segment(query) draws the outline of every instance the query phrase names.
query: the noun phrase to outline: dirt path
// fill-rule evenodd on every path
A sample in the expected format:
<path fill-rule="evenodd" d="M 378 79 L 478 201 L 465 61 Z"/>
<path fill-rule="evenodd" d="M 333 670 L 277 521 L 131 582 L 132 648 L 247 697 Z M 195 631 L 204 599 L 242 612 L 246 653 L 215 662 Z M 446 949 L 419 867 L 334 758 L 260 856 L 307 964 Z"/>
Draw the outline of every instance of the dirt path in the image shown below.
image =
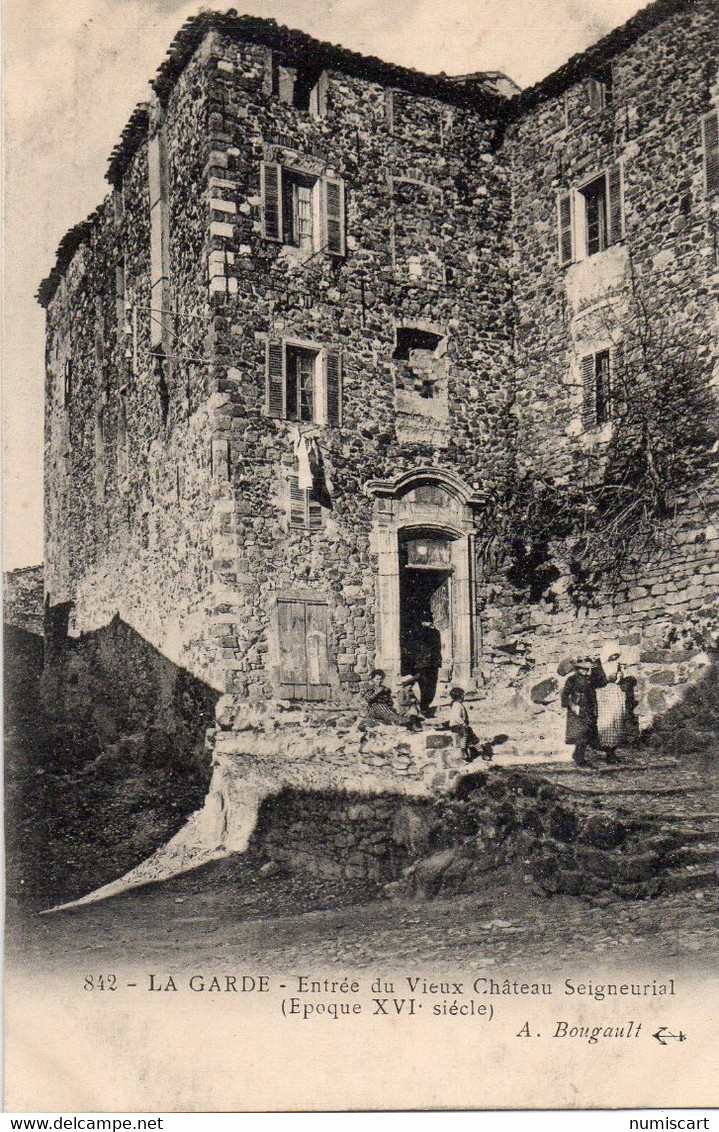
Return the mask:
<path fill-rule="evenodd" d="M 485 891 L 425 902 L 390 901 L 370 887 L 277 873 L 263 876 L 252 857 L 233 857 L 162 884 L 154 885 L 70 912 L 41 916 L 11 905 L 8 916 L 8 950 L 10 962 L 41 968 L 83 969 L 89 967 L 161 965 L 163 970 L 199 969 L 208 964 L 230 970 L 250 962 L 269 971 L 327 968 L 336 965 L 357 970 L 414 961 L 425 968 L 452 965 L 464 968 L 554 966 L 578 963 L 705 969 L 716 963 L 719 892 L 683 893 L 650 901 L 593 903 L 573 897 L 544 898 L 509 869 L 494 874 Z"/>

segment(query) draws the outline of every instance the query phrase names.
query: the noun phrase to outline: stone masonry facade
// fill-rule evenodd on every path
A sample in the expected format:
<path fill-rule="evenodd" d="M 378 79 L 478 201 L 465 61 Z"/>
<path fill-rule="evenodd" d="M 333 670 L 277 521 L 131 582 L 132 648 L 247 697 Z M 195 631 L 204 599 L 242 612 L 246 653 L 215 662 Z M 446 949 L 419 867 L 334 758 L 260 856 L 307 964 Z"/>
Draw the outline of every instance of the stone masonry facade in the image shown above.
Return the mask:
<path fill-rule="evenodd" d="M 556 671 L 557 661 L 616 636 L 637 668 L 642 723 L 670 707 L 706 666 L 719 588 L 716 482 L 681 501 L 673 552 L 587 611 L 572 608 L 561 580 L 537 602 L 517 593 L 503 572 L 480 569 L 477 545 L 487 533 L 486 508 L 518 466 L 572 478 L 581 461 L 599 460 L 613 425 L 600 406 L 604 367 L 615 365 L 631 288 L 663 297 L 666 323 L 694 337 L 704 358 L 715 358 L 719 170 L 714 5 L 704 0 L 661 0 L 538 85 L 520 94 L 504 76 L 431 77 L 356 55 L 260 19 L 204 12 L 183 27 L 109 161 L 111 192 L 92 216 L 67 235 L 38 297 L 47 311 L 45 600 L 47 630 L 85 640 L 118 618 L 160 654 L 220 697 L 219 727 L 242 733 L 243 720 L 301 701 L 304 719 L 326 720 L 330 704 L 356 711 L 360 687 L 376 664 L 395 677 L 405 668 L 412 622 L 431 612 L 441 636 L 440 692 L 458 682 L 512 717 L 532 719 L 528 688 Z M 595 417 L 585 415 L 588 365 Z"/>

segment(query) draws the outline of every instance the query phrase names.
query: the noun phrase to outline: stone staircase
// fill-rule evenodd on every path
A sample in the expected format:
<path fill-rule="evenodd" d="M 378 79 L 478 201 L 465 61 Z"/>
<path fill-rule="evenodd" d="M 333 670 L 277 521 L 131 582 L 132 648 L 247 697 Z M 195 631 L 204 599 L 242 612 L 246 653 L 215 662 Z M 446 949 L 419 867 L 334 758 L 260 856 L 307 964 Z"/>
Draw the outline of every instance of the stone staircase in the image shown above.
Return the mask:
<path fill-rule="evenodd" d="M 473 729 L 483 743 L 492 743 L 494 764 L 500 766 L 512 766 L 524 763 L 535 765 L 546 762 L 568 762 L 571 758 L 571 749 L 564 744 L 564 713 L 558 709 L 549 711 L 543 706 L 535 707 L 517 695 L 497 701 L 480 697 L 470 692 L 464 702 Z M 441 723 L 449 711 L 450 703 L 448 697 L 440 695 L 435 700 L 433 717 L 424 724 L 426 728 Z"/>
<path fill-rule="evenodd" d="M 557 787 L 564 806 L 603 816 L 627 830 L 627 841 L 617 862 L 614 887 L 627 888 L 627 894 L 643 896 L 716 886 L 719 879 L 719 779 L 716 766 L 700 759 L 687 762 L 659 756 L 653 751 L 620 751 L 623 761 L 621 766 L 598 766 L 582 771 L 571 764 L 544 764 L 536 768 L 544 781 Z"/>

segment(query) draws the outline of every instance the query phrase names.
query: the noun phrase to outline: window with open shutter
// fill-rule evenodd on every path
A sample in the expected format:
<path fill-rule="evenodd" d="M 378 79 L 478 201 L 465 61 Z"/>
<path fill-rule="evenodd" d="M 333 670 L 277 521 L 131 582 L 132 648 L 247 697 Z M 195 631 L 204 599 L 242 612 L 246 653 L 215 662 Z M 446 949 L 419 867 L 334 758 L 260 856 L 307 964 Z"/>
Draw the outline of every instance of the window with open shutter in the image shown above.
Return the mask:
<path fill-rule="evenodd" d="M 308 102 L 308 107 L 310 116 L 317 118 L 326 116 L 327 110 L 327 96 L 329 83 L 327 72 L 323 70 L 319 75 L 315 84 L 310 91 Z"/>
<path fill-rule="evenodd" d="M 609 365 L 610 383 L 609 418 L 615 418 L 623 413 L 626 403 L 626 377 L 624 351 L 623 342 L 619 342 L 610 349 L 610 361 Z"/>
<path fill-rule="evenodd" d="M 615 381 L 615 368 L 621 355 L 621 346 L 606 348 L 583 357 L 581 362 L 582 384 L 582 422 L 585 429 L 604 424 L 611 420 L 614 414 L 616 396 Z"/>
<path fill-rule="evenodd" d="M 622 164 L 614 164 L 607 170 L 607 202 L 608 224 L 608 244 L 616 244 L 622 240 L 624 233 Z"/>
<path fill-rule="evenodd" d="M 324 353 L 326 405 L 326 423 L 331 426 L 340 426 L 342 422 L 342 388 L 341 355 L 339 350 L 332 348 L 327 348 Z"/>
<path fill-rule="evenodd" d="M 583 357 L 581 365 L 582 381 L 582 423 L 585 428 L 592 428 L 596 423 L 596 394 L 594 353 Z"/>
<path fill-rule="evenodd" d="M 572 193 L 567 191 L 560 194 L 558 198 L 558 248 L 560 265 L 564 266 L 572 262 L 573 258 L 572 206 Z"/>
<path fill-rule="evenodd" d="M 324 700 L 330 695 L 328 636 L 329 620 L 327 603 L 322 601 L 280 599 L 277 603 L 278 640 L 280 660 L 280 680 L 282 696 L 292 699 Z"/>
<path fill-rule="evenodd" d="M 283 237 L 282 182 L 282 170 L 280 164 L 261 162 L 261 186 L 263 235 L 269 239 L 282 241 Z"/>
<path fill-rule="evenodd" d="M 338 178 L 325 177 L 324 182 L 324 206 L 325 238 L 323 242 L 326 249 L 331 255 L 344 256 L 346 251 L 345 238 L 345 193 L 344 182 Z"/>
<path fill-rule="evenodd" d="M 719 190 L 719 115 L 716 110 L 704 116 L 702 120 L 702 135 L 704 158 L 705 187 L 708 194 Z"/>
<path fill-rule="evenodd" d="M 594 354 L 595 396 L 595 420 L 598 425 L 606 423 L 611 417 L 612 394 L 611 381 L 610 350 L 606 349 Z"/>
<path fill-rule="evenodd" d="M 285 353 L 283 341 L 269 340 L 266 349 L 266 412 L 271 417 L 282 418 L 285 414 Z"/>

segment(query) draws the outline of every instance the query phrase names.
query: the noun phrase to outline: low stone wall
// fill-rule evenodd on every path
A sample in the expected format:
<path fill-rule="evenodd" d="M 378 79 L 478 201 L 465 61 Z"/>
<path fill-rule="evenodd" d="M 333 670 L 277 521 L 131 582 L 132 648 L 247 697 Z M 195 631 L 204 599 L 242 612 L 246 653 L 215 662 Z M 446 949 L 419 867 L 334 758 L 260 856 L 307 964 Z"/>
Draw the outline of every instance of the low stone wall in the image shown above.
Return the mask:
<path fill-rule="evenodd" d="M 388 882 L 394 880 L 409 863 L 407 850 L 393 838 L 393 829 L 398 816 L 407 805 L 390 796 L 370 797 L 353 793 L 342 796 L 316 793 L 310 794 L 287 789 L 265 800 L 260 809 L 254 841 L 273 859 L 289 863 L 293 867 L 320 875 Z M 413 814 L 423 812 L 422 804 L 417 803 L 408 811 Z"/>
<path fill-rule="evenodd" d="M 252 843 L 270 858 L 317 874 L 383 882 L 388 895 L 414 894 L 424 897 L 482 887 L 488 874 L 511 861 L 521 866 L 528 878 L 547 894 L 561 893 L 595 895 L 608 892 L 630 898 L 653 895 L 672 883 L 667 877 L 686 852 L 680 830 L 668 831 L 657 822 L 605 809 L 600 798 L 579 795 L 532 772 L 496 769 L 459 776 L 452 794 L 421 800 L 386 794 L 375 796 L 284 789 L 263 801 Z"/>
<path fill-rule="evenodd" d="M 250 702 L 227 694 L 221 698 L 216 709 L 217 726 L 208 733 L 208 740 L 217 758 L 245 761 L 255 777 L 265 774 L 269 783 L 279 778 L 281 784 L 320 790 L 330 788 L 375 792 L 385 790 L 405 794 L 427 793 L 433 788 L 441 789 L 463 765 L 450 733 L 440 727 L 425 726 L 421 732 L 413 733 L 401 727 L 377 723 L 363 719 L 356 709 L 343 705 L 324 705 L 286 701 Z"/>

